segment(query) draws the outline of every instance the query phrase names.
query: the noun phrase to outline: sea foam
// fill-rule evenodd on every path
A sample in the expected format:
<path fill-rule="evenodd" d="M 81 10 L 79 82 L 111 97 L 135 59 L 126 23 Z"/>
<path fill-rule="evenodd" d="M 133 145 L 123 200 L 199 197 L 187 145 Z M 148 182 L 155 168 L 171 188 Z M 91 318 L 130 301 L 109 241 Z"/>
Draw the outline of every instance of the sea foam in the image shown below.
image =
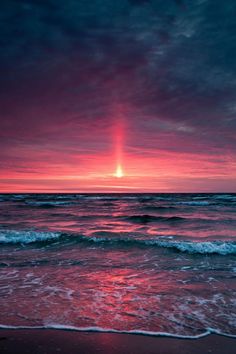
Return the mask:
<path fill-rule="evenodd" d="M 225 242 L 219 241 L 209 241 L 201 242 L 181 241 L 150 241 L 150 244 L 155 244 L 160 247 L 163 247 L 177 249 L 178 251 L 187 252 L 191 254 L 219 254 L 221 255 L 236 254 L 236 242 L 224 241 Z"/>
<path fill-rule="evenodd" d="M 47 241 L 52 240 L 58 239 L 61 235 L 60 233 L 52 232 L 32 231 L 25 231 L 7 230 L 3 230 L 1 231 L 0 232 L 0 243 L 5 244 L 11 244 L 22 243 L 27 244 L 35 242 Z"/>
<path fill-rule="evenodd" d="M 222 332 L 218 330 L 212 328 L 208 328 L 203 332 L 199 334 L 193 335 L 184 335 L 167 332 L 163 332 L 149 331 L 137 329 L 125 330 L 120 330 L 111 328 L 92 326 L 84 327 L 80 327 L 68 325 L 52 323 L 53 324 L 47 324 L 40 326 L 20 326 L 8 325 L 0 324 L 0 329 L 9 329 L 13 330 L 26 329 L 44 329 L 65 330 L 70 331 L 104 333 L 132 334 L 134 335 L 155 336 L 168 337 L 172 338 L 187 339 L 198 339 L 207 336 L 211 334 L 215 334 L 225 336 L 225 337 L 236 338 L 236 335 Z"/>

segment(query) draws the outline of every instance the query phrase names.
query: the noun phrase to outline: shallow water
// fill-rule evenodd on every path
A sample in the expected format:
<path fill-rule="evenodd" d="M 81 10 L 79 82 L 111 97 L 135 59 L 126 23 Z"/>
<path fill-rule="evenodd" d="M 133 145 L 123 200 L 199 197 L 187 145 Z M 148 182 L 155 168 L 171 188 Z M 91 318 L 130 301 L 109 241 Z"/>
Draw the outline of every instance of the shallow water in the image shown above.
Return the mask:
<path fill-rule="evenodd" d="M 0 195 L 0 298 L 1 303 L 0 324 L 4 326 L 54 327 L 122 331 L 140 331 L 144 333 L 164 333 L 176 336 L 199 336 L 212 332 L 236 336 L 236 194 L 96 194 L 83 195 L 79 194 L 29 195 L 21 195 Z"/>

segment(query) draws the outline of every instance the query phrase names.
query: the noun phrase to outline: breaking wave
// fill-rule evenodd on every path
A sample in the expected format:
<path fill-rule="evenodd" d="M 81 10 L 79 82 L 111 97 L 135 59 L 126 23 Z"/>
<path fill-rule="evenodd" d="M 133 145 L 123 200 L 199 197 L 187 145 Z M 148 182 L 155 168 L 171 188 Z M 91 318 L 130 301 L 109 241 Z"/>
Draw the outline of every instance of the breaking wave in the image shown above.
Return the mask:
<path fill-rule="evenodd" d="M 114 245 L 125 246 L 141 246 L 173 249 L 174 250 L 191 254 L 208 254 L 231 255 L 236 254 L 236 241 L 202 241 L 174 240 L 174 236 L 160 236 L 150 239 L 138 239 L 131 236 L 118 237 L 111 233 L 111 235 L 105 233 L 104 236 L 87 236 L 75 234 L 69 234 L 57 232 L 27 231 L 3 230 L 0 233 L 0 244 L 27 244 L 41 242 L 52 242 L 60 240 L 63 242 L 67 240 L 85 244 L 88 243 L 98 243 L 116 246 Z"/>
<path fill-rule="evenodd" d="M 58 239 L 61 235 L 61 233 L 54 232 L 50 232 L 30 231 L 22 231 L 10 230 L 6 230 L 4 231 L 0 231 L 0 244 L 15 244 L 20 243 L 27 244 L 36 242 L 49 241 Z"/>
<path fill-rule="evenodd" d="M 124 239 L 116 238 L 105 238 L 89 237 L 85 237 L 85 241 L 96 242 L 94 243 L 101 242 L 118 243 L 138 245 L 154 246 L 154 247 L 175 249 L 182 252 L 186 252 L 192 254 L 218 254 L 223 255 L 236 254 L 236 242 L 228 241 L 206 241 L 202 242 L 182 241 L 176 241 L 168 240 L 164 237 L 160 237 L 155 239 L 144 240 L 142 239 L 122 238 Z"/>

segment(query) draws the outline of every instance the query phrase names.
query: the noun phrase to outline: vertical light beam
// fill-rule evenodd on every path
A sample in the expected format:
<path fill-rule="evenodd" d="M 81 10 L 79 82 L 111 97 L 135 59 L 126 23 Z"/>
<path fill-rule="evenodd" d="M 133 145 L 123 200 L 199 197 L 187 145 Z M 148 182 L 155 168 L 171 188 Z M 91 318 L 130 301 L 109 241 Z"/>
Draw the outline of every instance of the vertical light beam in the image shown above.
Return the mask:
<path fill-rule="evenodd" d="M 124 176 L 123 167 L 122 168 L 123 162 L 123 154 L 124 134 L 124 126 L 123 117 L 122 110 L 123 112 L 122 106 L 118 105 L 115 110 L 115 118 L 116 120 L 114 125 L 115 127 L 114 131 L 115 151 L 116 169 L 115 176 L 119 178 L 123 177 Z"/>

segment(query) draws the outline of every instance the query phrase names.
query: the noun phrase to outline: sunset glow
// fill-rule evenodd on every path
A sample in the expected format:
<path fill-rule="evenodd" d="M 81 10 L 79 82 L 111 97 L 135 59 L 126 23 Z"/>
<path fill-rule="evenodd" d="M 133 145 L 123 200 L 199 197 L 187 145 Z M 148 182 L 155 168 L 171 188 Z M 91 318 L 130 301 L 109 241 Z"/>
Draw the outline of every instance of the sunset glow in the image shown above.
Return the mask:
<path fill-rule="evenodd" d="M 120 178 L 124 176 L 123 171 L 121 165 L 118 165 L 116 171 L 115 176 L 118 178 Z"/>

